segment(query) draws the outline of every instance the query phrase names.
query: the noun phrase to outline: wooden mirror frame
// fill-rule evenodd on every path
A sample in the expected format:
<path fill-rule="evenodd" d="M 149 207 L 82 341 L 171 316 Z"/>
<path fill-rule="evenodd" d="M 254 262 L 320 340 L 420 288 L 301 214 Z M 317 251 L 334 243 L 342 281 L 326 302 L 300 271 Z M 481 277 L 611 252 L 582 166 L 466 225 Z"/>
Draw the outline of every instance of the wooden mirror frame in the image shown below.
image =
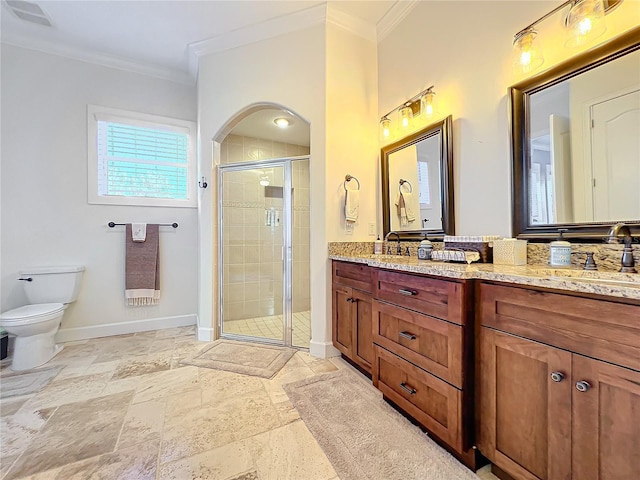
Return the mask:
<path fill-rule="evenodd" d="M 529 140 L 530 95 L 637 50 L 640 49 L 640 27 L 636 27 L 626 33 L 614 38 L 602 45 L 581 54 L 546 71 L 525 80 L 509 88 L 508 98 L 509 102 L 512 170 L 512 235 L 522 239 L 543 242 L 555 239 L 559 228 L 568 229 L 563 236 L 587 242 L 600 242 L 616 221 L 604 222 L 593 222 L 535 225 L 529 225 L 529 197 L 527 171 L 529 160 Z M 640 219 L 626 221 L 634 234 L 640 234 Z"/>
<path fill-rule="evenodd" d="M 432 229 L 396 231 L 402 240 L 420 240 L 427 234 L 430 239 L 441 240 L 447 235 L 453 235 L 455 231 L 454 224 L 453 169 L 452 128 L 452 115 L 426 127 L 396 142 L 381 148 L 381 171 L 382 191 L 383 229 L 384 236 L 390 232 L 390 213 L 389 158 L 390 154 L 437 134 L 440 134 L 440 193 L 442 208 L 442 229 Z"/>

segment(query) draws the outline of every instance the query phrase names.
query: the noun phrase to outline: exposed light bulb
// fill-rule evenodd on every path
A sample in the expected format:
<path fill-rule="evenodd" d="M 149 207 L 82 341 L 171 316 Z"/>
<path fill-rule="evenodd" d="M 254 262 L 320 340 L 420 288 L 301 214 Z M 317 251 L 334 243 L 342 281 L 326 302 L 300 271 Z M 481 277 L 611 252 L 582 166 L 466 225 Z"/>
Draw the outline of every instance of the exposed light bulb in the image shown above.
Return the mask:
<path fill-rule="evenodd" d="M 381 120 L 382 133 L 384 138 L 388 138 L 390 135 L 390 130 L 391 122 L 387 117 L 383 117 Z"/>
<path fill-rule="evenodd" d="M 400 114 L 400 118 L 401 124 L 403 128 L 407 128 L 410 126 L 412 115 L 412 111 L 410 106 L 406 105 L 405 106 L 401 108 L 399 112 Z"/>
<path fill-rule="evenodd" d="M 541 52 L 540 41 L 536 39 L 537 33 L 534 29 L 530 29 L 520 32 L 515 35 L 513 44 L 514 48 L 514 65 L 520 70 L 526 73 L 532 71 L 544 63 L 544 59 Z"/>
<path fill-rule="evenodd" d="M 586 18 L 582 20 L 581 20 L 578 25 L 578 31 L 579 31 L 581 35 L 586 35 L 591 31 L 592 27 L 592 23 L 590 18 Z"/>
<path fill-rule="evenodd" d="M 433 87 L 430 87 L 421 97 L 420 101 L 421 105 L 421 111 L 423 115 L 427 116 L 431 116 L 434 111 L 434 104 L 433 106 L 434 100 L 435 92 L 431 91 Z"/>
<path fill-rule="evenodd" d="M 567 46 L 574 47 L 582 45 L 600 36 L 606 31 L 605 17 L 605 8 L 602 0 L 579 0 L 572 5 L 566 17 L 565 22 L 568 32 Z"/>

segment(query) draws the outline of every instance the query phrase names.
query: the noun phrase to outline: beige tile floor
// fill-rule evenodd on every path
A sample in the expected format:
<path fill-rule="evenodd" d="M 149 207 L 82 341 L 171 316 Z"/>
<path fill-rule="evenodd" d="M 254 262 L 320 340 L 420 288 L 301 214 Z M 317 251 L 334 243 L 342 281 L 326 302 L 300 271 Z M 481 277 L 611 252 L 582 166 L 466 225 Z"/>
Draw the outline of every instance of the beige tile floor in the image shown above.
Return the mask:
<path fill-rule="evenodd" d="M 196 341 L 193 326 L 122 336 L 67 343 L 64 350 L 46 366 L 15 376 L 4 364 L 0 370 L 0 389 L 5 385 L 5 394 L 20 394 L 0 399 L 0 477 L 4 479 L 57 480 L 92 479 L 263 480 L 267 479 L 324 480 L 338 479 L 334 469 L 288 399 L 281 385 L 348 366 L 342 359 L 316 359 L 303 352 L 297 352 L 282 370 L 271 380 L 179 364 L 179 360 L 200 350 L 206 343 Z M 496 478 L 485 472 L 479 472 L 481 479 Z M 48 378 L 53 378 L 43 389 L 39 389 Z"/>
<path fill-rule="evenodd" d="M 275 316 L 260 317 L 256 318 L 225 321 L 223 329 L 224 333 L 228 333 L 246 336 L 260 337 L 274 339 L 283 339 L 283 315 L 273 315 Z M 310 321 L 310 311 L 298 312 L 293 314 L 292 329 L 292 342 L 294 346 L 299 347 L 308 348 L 311 336 Z"/>

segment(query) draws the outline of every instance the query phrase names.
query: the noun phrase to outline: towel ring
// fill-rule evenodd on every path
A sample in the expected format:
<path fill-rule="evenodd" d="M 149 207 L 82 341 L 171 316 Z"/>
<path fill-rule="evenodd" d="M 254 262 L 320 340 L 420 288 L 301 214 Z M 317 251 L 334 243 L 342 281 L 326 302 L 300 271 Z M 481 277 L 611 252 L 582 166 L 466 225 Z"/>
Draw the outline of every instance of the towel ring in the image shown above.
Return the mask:
<path fill-rule="evenodd" d="M 412 193 L 412 185 L 409 181 L 402 179 L 400 179 L 399 182 L 399 192 L 402 193 L 401 187 L 405 184 L 408 184 L 409 188 L 409 192 L 407 193 Z"/>
<path fill-rule="evenodd" d="M 345 180 L 343 184 L 345 191 L 347 191 L 347 186 L 346 184 L 352 180 L 355 180 L 357 184 L 357 189 L 355 190 L 360 190 L 360 184 L 359 180 L 355 177 L 351 175 L 347 174 L 345 177 Z"/>

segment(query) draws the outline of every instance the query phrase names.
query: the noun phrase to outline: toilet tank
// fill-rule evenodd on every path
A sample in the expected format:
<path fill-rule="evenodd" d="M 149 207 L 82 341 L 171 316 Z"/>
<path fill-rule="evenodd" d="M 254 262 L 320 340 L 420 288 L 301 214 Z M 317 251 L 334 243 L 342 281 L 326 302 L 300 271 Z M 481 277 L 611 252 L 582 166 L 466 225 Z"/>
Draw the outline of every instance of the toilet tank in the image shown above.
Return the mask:
<path fill-rule="evenodd" d="M 23 284 L 28 301 L 32 304 L 45 303 L 60 303 L 67 304 L 73 302 L 77 299 L 84 268 L 84 266 L 53 266 L 51 267 L 34 267 L 25 269 L 20 271 L 20 278 Z"/>

